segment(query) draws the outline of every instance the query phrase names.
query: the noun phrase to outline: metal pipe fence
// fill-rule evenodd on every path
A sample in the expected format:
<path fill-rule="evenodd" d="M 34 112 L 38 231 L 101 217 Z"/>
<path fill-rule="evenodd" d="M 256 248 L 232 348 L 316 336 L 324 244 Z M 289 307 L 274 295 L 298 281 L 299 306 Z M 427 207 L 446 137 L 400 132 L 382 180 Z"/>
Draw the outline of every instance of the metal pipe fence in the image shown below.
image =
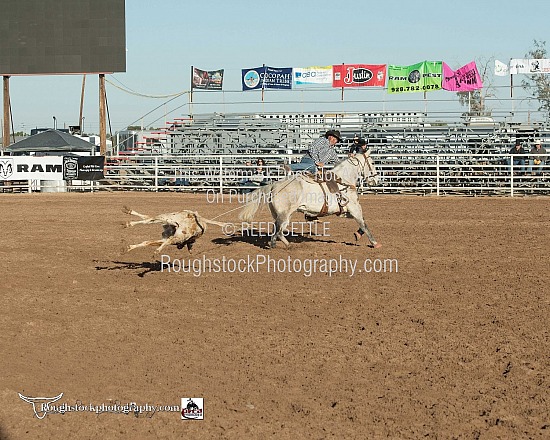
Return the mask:
<path fill-rule="evenodd" d="M 42 182 L 38 181 L 4 182 L 0 192 L 27 192 L 104 191 L 127 191 L 131 190 L 152 191 L 211 192 L 221 193 L 226 192 L 244 193 L 260 186 L 287 177 L 282 164 L 301 160 L 301 155 L 251 155 L 231 155 L 113 156 L 106 158 L 104 179 L 95 182 L 71 181 Z M 359 193 L 372 194 L 497 195 L 509 196 L 550 194 L 550 161 L 534 164 L 535 155 L 443 153 L 394 153 L 382 154 L 371 154 L 380 175 L 380 182 L 374 186 L 369 186 L 364 182 L 359 182 Z M 264 162 L 263 175 L 257 172 L 256 161 L 261 158 Z"/>
<path fill-rule="evenodd" d="M 360 182 L 359 189 L 360 193 L 382 193 L 386 194 L 407 193 L 419 194 L 508 195 L 550 194 L 550 163 L 533 164 L 534 155 L 486 154 L 458 154 L 454 153 L 430 154 L 373 154 L 372 157 L 380 174 L 380 183 L 375 186 L 367 186 L 365 182 Z M 157 191 L 236 191 L 243 192 L 254 189 L 260 185 L 285 178 L 286 174 L 281 166 L 285 163 L 294 162 L 300 159 L 301 155 L 187 155 L 182 156 L 128 157 L 111 157 L 107 163 L 105 177 L 99 187 L 114 190 L 126 190 L 135 189 Z M 255 161 L 263 158 L 265 177 L 257 175 Z"/>

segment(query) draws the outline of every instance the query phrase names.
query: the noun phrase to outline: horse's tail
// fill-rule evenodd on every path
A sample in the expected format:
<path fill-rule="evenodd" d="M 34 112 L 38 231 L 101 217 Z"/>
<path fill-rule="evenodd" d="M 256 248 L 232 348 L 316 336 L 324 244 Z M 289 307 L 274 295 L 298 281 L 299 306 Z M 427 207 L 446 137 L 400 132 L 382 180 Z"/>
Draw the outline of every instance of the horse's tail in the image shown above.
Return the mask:
<path fill-rule="evenodd" d="M 271 184 L 262 186 L 250 194 L 251 200 L 245 204 L 239 216 L 240 220 L 247 222 L 251 222 L 259 207 L 260 204 L 267 201 L 273 189 L 274 183 Z"/>

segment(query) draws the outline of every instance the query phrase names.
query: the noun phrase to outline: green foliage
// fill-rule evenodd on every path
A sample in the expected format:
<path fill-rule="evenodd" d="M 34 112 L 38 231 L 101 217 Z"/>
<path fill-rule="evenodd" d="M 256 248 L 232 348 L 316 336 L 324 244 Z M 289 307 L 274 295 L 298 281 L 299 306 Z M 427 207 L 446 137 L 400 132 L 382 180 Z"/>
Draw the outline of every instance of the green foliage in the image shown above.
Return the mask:
<path fill-rule="evenodd" d="M 550 75 L 544 73 L 542 74 L 527 75 L 527 79 L 522 80 L 522 85 L 523 89 L 529 92 L 532 97 L 539 101 L 540 106 L 537 110 L 546 112 L 548 118 L 550 118 Z M 524 56 L 529 59 L 543 59 L 547 58 L 546 41 L 533 40 L 533 48 Z"/>

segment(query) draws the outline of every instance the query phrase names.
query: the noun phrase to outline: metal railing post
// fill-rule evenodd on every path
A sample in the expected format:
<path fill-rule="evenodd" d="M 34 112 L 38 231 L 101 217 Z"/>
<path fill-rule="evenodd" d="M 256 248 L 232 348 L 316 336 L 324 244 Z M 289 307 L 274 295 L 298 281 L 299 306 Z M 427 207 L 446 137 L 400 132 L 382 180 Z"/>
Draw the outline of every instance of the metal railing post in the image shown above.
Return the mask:
<path fill-rule="evenodd" d="M 221 195 L 223 192 L 223 156 L 220 155 L 219 160 L 219 189 Z"/>
<path fill-rule="evenodd" d="M 511 155 L 509 155 L 510 173 L 510 194 L 512 198 L 514 195 L 514 173 L 513 156 Z"/>
<path fill-rule="evenodd" d="M 158 156 L 155 156 L 154 161 L 154 168 L 155 166 L 154 173 L 154 184 L 155 190 L 157 193 L 159 189 L 158 186 L 158 179 L 159 175 L 158 168 Z"/>
<path fill-rule="evenodd" d="M 436 195 L 439 196 L 440 194 L 440 156 L 441 155 L 437 154 L 436 159 Z"/>

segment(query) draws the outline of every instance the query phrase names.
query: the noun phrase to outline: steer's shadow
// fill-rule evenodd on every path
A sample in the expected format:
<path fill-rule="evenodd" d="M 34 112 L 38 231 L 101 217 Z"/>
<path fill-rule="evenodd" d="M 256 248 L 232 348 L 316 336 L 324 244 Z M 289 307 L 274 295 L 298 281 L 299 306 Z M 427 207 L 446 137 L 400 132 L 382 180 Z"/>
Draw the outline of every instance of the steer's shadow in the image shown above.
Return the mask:
<path fill-rule="evenodd" d="M 113 266 L 96 266 L 95 269 L 99 271 L 104 270 L 112 271 L 121 270 L 135 270 L 144 269 L 136 275 L 140 277 L 144 277 L 147 273 L 154 272 L 161 272 L 161 261 L 145 262 L 138 262 L 116 261 L 112 261 Z"/>

